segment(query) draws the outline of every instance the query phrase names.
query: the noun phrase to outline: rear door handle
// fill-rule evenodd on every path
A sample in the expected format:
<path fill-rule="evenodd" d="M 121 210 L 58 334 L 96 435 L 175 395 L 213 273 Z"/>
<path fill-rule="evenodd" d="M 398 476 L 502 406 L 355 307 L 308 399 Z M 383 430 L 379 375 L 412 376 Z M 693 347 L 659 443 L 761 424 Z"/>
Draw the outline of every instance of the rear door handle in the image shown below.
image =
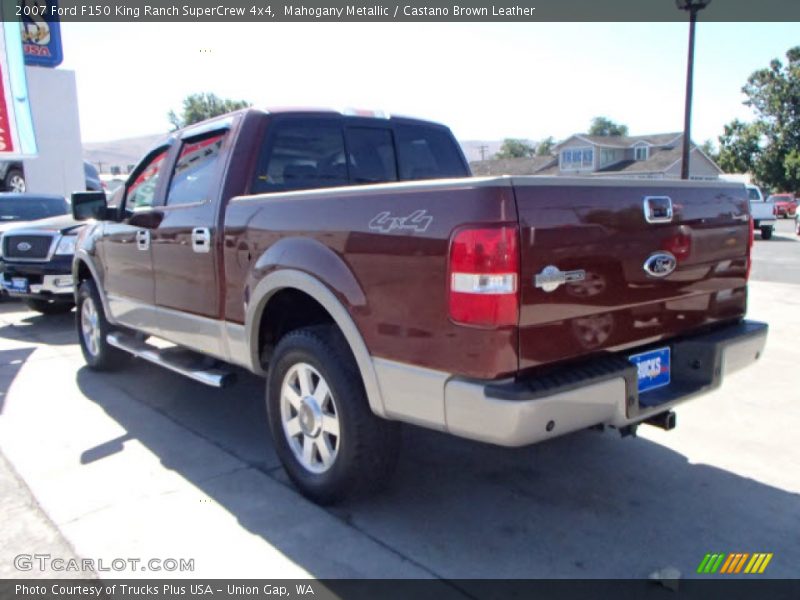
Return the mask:
<path fill-rule="evenodd" d="M 149 250 L 150 246 L 150 230 L 138 230 L 136 233 L 136 241 L 138 250 L 142 250 L 144 251 Z"/>
<path fill-rule="evenodd" d="M 211 234 L 209 228 L 194 228 L 192 231 L 192 248 L 194 252 L 201 253 L 208 253 L 211 249 Z"/>

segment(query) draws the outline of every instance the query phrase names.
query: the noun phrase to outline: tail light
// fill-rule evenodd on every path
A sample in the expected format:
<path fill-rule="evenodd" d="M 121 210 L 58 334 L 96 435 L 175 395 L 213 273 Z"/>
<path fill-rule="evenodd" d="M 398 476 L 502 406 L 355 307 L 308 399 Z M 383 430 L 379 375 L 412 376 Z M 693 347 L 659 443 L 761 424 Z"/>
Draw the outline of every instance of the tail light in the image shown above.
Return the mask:
<path fill-rule="evenodd" d="M 517 325 L 519 316 L 518 282 L 519 278 L 519 233 L 515 225 L 485 228 L 466 228 L 458 230 L 451 239 L 449 259 L 449 316 L 455 323 L 487 327 L 496 327 Z"/>
<path fill-rule="evenodd" d="M 752 265 L 752 250 L 754 243 L 755 229 L 754 224 L 754 220 L 751 216 L 748 221 L 749 225 L 748 237 L 747 244 L 747 258 L 746 275 L 746 279 L 749 279 L 751 269 Z"/>
<path fill-rule="evenodd" d="M 778 214 L 778 209 L 777 204 L 773 203 L 773 216 L 777 216 Z"/>
<path fill-rule="evenodd" d="M 662 244 L 662 249 L 671 253 L 675 256 L 678 262 L 681 262 L 687 258 L 688 258 L 691 253 L 691 237 L 689 233 L 680 232 L 664 240 Z"/>

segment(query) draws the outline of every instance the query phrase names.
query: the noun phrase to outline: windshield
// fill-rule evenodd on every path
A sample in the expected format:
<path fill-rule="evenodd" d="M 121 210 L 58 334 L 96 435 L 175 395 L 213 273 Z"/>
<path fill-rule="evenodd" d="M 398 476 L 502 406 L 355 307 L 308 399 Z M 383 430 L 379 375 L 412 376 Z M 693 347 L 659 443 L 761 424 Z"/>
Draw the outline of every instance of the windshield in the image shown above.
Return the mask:
<path fill-rule="evenodd" d="M 777 202 L 790 202 L 794 200 L 789 196 L 785 195 L 772 195 L 767 198 L 768 201 Z"/>
<path fill-rule="evenodd" d="M 8 197 L 0 199 L 0 222 L 30 221 L 67 214 L 68 208 L 66 201 L 64 199 L 55 197 L 51 198 L 45 197 L 27 197 L 11 198 Z"/>

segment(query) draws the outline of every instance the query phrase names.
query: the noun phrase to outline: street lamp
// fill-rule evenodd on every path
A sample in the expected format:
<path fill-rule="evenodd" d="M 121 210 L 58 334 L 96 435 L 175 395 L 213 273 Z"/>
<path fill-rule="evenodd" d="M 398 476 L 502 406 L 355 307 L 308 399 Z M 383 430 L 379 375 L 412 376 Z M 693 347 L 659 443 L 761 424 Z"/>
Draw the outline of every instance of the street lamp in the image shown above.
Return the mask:
<path fill-rule="evenodd" d="M 691 114 L 693 82 L 694 44 L 695 32 L 695 26 L 698 12 L 710 4 L 711 0 L 676 0 L 677 9 L 689 11 L 690 23 L 688 53 L 686 87 L 683 143 L 681 173 L 681 179 L 688 179 L 689 175 Z"/>

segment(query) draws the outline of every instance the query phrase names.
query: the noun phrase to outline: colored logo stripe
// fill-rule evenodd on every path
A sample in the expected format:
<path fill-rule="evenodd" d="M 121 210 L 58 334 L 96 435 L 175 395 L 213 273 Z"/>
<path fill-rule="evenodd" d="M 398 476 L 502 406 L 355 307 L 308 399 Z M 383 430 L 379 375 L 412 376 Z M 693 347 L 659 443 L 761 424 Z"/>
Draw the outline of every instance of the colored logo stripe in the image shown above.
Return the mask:
<path fill-rule="evenodd" d="M 764 572 L 767 566 L 773 557 L 773 553 L 707 553 L 697 568 L 696 572 L 703 574 L 714 574 L 718 572 L 721 574 L 736 574 L 740 573 L 751 574 L 760 574 Z"/>

